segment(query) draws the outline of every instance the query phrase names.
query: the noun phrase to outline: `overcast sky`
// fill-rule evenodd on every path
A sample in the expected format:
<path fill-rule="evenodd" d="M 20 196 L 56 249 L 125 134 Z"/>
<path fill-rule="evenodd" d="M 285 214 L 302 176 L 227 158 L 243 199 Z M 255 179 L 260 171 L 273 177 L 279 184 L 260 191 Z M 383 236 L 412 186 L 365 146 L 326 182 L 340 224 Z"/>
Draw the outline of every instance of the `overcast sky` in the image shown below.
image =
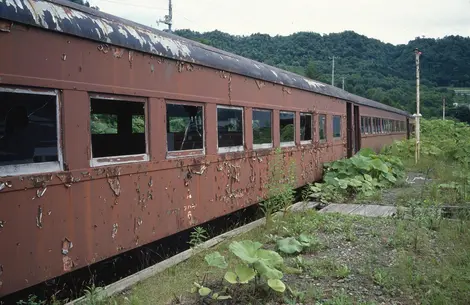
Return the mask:
<path fill-rule="evenodd" d="M 418 36 L 437 38 L 452 35 L 470 36 L 470 0 L 322 0 L 182 0 L 173 0 L 174 29 L 189 29 L 202 32 L 218 30 L 232 34 L 247 35 L 258 32 L 273 35 L 287 35 L 300 31 L 310 31 L 324 34 L 349 30 L 393 44 L 404 44 Z M 93 5 L 97 5 L 102 11 L 154 27 L 162 29 L 163 25 L 157 26 L 156 20 L 167 14 L 168 0 L 88 0 Z"/>

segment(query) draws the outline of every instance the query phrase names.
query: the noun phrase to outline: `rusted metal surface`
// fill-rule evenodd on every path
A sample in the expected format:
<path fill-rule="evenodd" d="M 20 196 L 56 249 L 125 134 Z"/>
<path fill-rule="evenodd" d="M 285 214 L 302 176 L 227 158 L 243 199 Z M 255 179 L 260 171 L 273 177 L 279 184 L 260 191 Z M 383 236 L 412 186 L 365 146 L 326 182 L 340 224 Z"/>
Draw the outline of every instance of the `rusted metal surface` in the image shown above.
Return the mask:
<path fill-rule="evenodd" d="M 198 43 L 114 16 L 66 1 L 56 0 L 37 0 L 33 1 L 25 0 L 0 0 L 0 19 L 9 20 L 88 39 L 104 43 L 98 46 L 99 50 L 106 54 L 110 51 L 115 57 L 120 58 L 125 54 L 120 48 L 111 48 L 108 44 L 144 52 L 155 55 L 173 59 L 178 61 L 178 71 L 186 70 L 191 71 L 191 64 L 196 63 L 208 67 L 247 76 L 266 81 L 339 98 L 363 105 L 407 115 L 404 111 L 361 97 L 352 94 L 338 88 L 305 78 L 295 74 Z M 130 66 L 132 66 L 133 53 L 129 52 L 128 57 Z M 291 89 L 282 87 L 284 92 L 289 93 Z M 263 82 L 256 82 L 257 86 L 261 89 Z M 152 71 L 154 66 L 150 65 Z"/>
<path fill-rule="evenodd" d="M 338 99 L 291 88 L 287 92 L 285 86 L 268 83 L 264 86 L 251 78 L 197 65 L 184 66 L 171 60 L 126 49 L 104 52 L 97 43 L 34 28 L 24 32 L 15 26 L 3 36 L 0 51 L 0 85 L 11 85 L 60 89 L 61 128 L 65 171 L 38 175 L 0 177 L 0 245 L 10 251 L 0 251 L 0 296 L 2 296 L 175 233 L 255 203 L 267 193 L 264 187 L 268 181 L 269 165 L 273 158 L 273 149 L 252 151 L 251 120 L 251 108 L 270 108 L 276 119 L 281 111 L 294 111 L 298 122 L 300 112 L 313 112 L 314 136 L 311 144 L 302 145 L 297 131 L 296 146 L 282 149 L 284 164 L 296 161 L 297 187 L 320 178 L 322 163 L 346 157 L 346 131 L 345 102 Z M 148 147 L 149 161 L 115 164 L 102 167 L 90 167 L 91 154 L 90 133 L 90 93 L 115 94 L 146 98 L 148 105 Z M 167 159 L 166 142 L 165 102 L 171 100 L 204 103 L 205 133 L 205 154 L 197 156 L 176 156 Z M 245 106 L 245 151 L 232 154 L 217 154 L 216 104 Z M 318 137 L 318 113 L 327 114 L 327 142 L 320 143 Z M 342 138 L 332 139 L 332 115 L 342 115 Z M 0 0 L 1 15 L 14 4 L 18 6 L 21 0 L 11 1 Z M 279 148 L 279 121 L 274 119 L 273 146 Z M 386 136 L 376 136 L 377 142 L 382 141 Z M 369 109 L 361 107 L 364 116 Z M 30 45 L 36 46 L 33 52 Z"/>

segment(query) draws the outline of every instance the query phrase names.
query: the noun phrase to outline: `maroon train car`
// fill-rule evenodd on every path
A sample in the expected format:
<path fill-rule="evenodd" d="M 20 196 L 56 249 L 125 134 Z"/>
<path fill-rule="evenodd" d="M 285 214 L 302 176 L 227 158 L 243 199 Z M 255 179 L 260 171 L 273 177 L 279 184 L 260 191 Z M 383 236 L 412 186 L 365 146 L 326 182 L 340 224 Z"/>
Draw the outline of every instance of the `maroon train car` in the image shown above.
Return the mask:
<path fill-rule="evenodd" d="M 321 178 L 322 163 L 350 156 L 363 147 L 379 148 L 406 136 L 408 113 L 279 69 L 84 7 L 61 1 L 0 0 L 0 297 L 86 266 L 254 204 L 266 194 L 264 188 L 275 149 L 280 147 L 286 164 L 295 160 L 297 187 Z"/>

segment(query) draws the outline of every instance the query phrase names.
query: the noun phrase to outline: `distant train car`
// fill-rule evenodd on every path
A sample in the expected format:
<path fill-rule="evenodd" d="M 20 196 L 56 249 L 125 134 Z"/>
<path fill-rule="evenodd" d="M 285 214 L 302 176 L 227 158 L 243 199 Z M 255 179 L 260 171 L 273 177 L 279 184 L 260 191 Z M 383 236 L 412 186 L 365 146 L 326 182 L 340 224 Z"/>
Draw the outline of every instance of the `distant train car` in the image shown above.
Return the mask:
<path fill-rule="evenodd" d="M 4 296 L 173 234 L 256 203 L 266 194 L 264 186 L 268 180 L 269 166 L 276 149 L 281 148 L 285 163 L 295 160 L 297 187 L 322 178 L 322 163 L 350 156 L 364 146 L 376 149 L 407 136 L 408 113 L 292 73 L 68 2 L 37 0 L 0 0 L 0 246 L 0 296 Z"/>

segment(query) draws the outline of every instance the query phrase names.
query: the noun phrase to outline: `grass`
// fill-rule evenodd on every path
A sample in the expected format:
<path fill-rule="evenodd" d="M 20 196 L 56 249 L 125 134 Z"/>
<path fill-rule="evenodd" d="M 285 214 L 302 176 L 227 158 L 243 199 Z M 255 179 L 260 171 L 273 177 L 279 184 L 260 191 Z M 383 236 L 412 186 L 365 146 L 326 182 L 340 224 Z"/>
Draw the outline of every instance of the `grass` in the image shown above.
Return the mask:
<path fill-rule="evenodd" d="M 372 219 L 354 216 L 347 216 L 332 214 L 321 214 L 314 211 L 290 213 L 283 217 L 275 219 L 270 229 L 259 228 L 236 238 L 237 240 L 248 239 L 263 242 L 268 249 L 275 249 L 275 236 L 291 236 L 301 232 L 315 236 L 314 245 L 298 255 L 284 256 L 286 266 L 284 280 L 289 288 L 283 295 L 259 289 L 254 291 L 252 285 L 243 285 L 232 291 L 233 303 L 226 304 L 397 304 L 464 304 L 470 297 L 470 255 L 468 250 L 470 243 L 470 225 L 468 220 L 455 221 L 446 219 L 442 220 L 438 227 L 428 227 L 425 221 L 414 219 Z M 129 291 L 113 300 L 118 304 L 131 304 L 124 298 L 138 300 L 134 304 L 201 304 L 197 296 L 189 292 L 194 281 L 203 282 L 209 287 L 220 289 L 228 285 L 223 279 L 224 270 L 209 269 L 204 260 L 204 254 L 214 251 L 218 251 L 227 258 L 229 265 L 234 263 L 234 257 L 229 255 L 228 246 L 230 241 L 226 241 L 210 251 L 200 254 L 149 279 L 135 286 Z M 350 234 L 356 236 L 351 242 Z"/>

